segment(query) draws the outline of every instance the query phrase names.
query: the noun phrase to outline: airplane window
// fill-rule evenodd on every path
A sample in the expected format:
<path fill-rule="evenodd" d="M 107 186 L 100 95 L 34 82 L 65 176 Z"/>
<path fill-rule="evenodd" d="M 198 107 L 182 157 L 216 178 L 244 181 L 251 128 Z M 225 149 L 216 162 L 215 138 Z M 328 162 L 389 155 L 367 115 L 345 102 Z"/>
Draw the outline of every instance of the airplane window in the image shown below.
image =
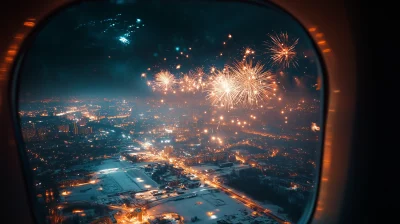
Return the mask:
<path fill-rule="evenodd" d="M 322 65 L 316 49 L 304 28 L 292 17 L 274 6 L 232 2 L 140 0 L 122 4 L 123 1 L 86 2 L 70 6 L 49 19 L 37 33 L 24 56 L 18 79 L 18 111 L 24 150 L 30 169 L 28 175 L 32 177 L 32 191 L 35 195 L 35 207 L 38 219 L 44 223 L 296 223 L 306 223 L 318 189 L 323 117 Z"/>

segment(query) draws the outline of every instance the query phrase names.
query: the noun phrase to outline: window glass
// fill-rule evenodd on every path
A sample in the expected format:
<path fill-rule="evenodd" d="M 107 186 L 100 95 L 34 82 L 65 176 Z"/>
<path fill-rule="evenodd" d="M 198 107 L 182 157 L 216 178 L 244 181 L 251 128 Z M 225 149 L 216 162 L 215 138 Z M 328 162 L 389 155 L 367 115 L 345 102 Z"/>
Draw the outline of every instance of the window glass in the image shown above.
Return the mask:
<path fill-rule="evenodd" d="M 37 205 L 38 218 L 48 223 L 298 223 L 307 220 L 301 217 L 311 209 L 317 189 L 321 139 L 322 114 L 321 65 L 312 41 L 300 24 L 289 15 L 272 6 L 220 1 L 143 1 L 125 2 L 88 2 L 70 6 L 48 20 L 35 37 L 23 60 L 19 75 L 19 119 L 28 163 Z"/>

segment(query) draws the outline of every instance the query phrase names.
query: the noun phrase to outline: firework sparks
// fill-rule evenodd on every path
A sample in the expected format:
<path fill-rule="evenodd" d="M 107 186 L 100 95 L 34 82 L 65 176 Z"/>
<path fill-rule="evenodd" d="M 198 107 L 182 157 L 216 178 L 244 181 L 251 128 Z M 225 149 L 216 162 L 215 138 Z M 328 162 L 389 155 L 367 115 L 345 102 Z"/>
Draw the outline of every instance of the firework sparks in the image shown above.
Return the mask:
<path fill-rule="evenodd" d="M 195 80 L 192 76 L 192 71 L 189 71 L 189 73 L 185 75 L 180 79 L 178 83 L 179 83 L 179 87 L 181 90 L 181 92 L 191 92 L 195 89 L 196 85 L 196 81 Z"/>
<path fill-rule="evenodd" d="M 281 34 L 270 35 L 268 36 L 272 39 L 271 40 L 266 42 L 267 47 L 268 51 L 271 55 L 271 59 L 274 65 L 275 64 L 280 65 L 284 67 L 285 68 L 287 68 L 291 66 L 297 66 L 297 61 L 296 56 L 295 47 L 298 43 L 298 38 L 293 41 L 290 41 L 287 33 L 279 33 Z"/>
<path fill-rule="evenodd" d="M 244 53 L 245 57 L 247 55 L 253 54 L 256 52 L 250 48 L 245 48 Z"/>
<path fill-rule="evenodd" d="M 237 85 L 236 80 L 228 71 L 222 72 L 224 71 L 215 70 L 215 74 L 211 80 L 206 91 L 207 93 L 207 99 L 209 99 L 213 105 L 217 105 L 229 107 L 233 107 L 235 103 L 238 91 L 237 90 Z"/>
<path fill-rule="evenodd" d="M 163 88 L 164 91 L 168 91 L 168 90 L 173 88 L 173 84 L 174 85 L 176 81 L 174 75 L 172 74 L 168 71 L 162 71 L 158 73 L 157 73 L 155 77 L 156 85 Z"/>
<path fill-rule="evenodd" d="M 126 45 L 130 44 L 130 41 L 125 37 L 121 36 L 120 38 L 119 36 L 119 41 L 124 44 Z"/>
<path fill-rule="evenodd" d="M 214 69 L 216 68 L 212 66 L 210 69 L 210 73 L 214 73 L 216 69 Z"/>
<path fill-rule="evenodd" d="M 197 67 L 195 71 L 196 71 L 196 75 L 199 76 L 203 76 L 205 74 L 203 68 L 199 67 Z"/>
<path fill-rule="evenodd" d="M 244 61 L 244 62 L 235 63 L 232 69 L 236 80 L 237 88 L 237 100 L 238 104 L 249 105 L 257 105 L 265 100 L 267 100 L 269 96 L 273 94 L 273 91 L 276 87 L 276 83 L 273 76 L 270 71 L 264 69 L 264 65 L 257 63 L 253 66 L 252 60 L 248 62 Z"/>
<path fill-rule="evenodd" d="M 297 86 L 300 86 L 301 84 L 301 82 L 299 78 L 298 77 L 294 77 L 294 80 Z"/>
<path fill-rule="evenodd" d="M 272 149 L 270 153 L 270 157 L 274 157 L 279 153 L 279 149 Z"/>
<path fill-rule="evenodd" d="M 312 131 L 317 132 L 315 131 L 320 131 L 320 127 L 319 126 L 318 127 L 316 123 L 312 122 L 311 129 Z"/>
<path fill-rule="evenodd" d="M 125 16 L 121 14 L 118 14 L 114 16 L 106 19 L 100 20 L 93 20 L 86 23 L 82 23 L 78 25 L 75 29 L 76 30 L 83 28 L 89 29 L 91 33 L 92 32 L 103 37 L 108 38 L 112 35 L 112 38 L 117 40 L 124 45 L 129 45 L 131 42 L 131 36 L 141 27 L 145 25 L 141 19 L 136 19 L 136 22 L 132 21 L 129 19 L 125 18 Z"/>

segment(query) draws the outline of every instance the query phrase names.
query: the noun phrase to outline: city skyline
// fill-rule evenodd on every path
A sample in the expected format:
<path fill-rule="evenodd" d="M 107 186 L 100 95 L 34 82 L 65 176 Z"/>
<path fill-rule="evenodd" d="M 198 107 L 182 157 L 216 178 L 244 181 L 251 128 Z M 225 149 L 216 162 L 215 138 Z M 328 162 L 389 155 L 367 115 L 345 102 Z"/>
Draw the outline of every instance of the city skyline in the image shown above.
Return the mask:
<path fill-rule="evenodd" d="M 20 120 L 24 139 L 32 170 L 35 175 L 36 190 L 43 193 L 36 195 L 41 202 L 50 205 L 60 206 L 67 202 L 77 209 L 75 214 L 88 213 L 81 209 L 84 205 L 75 203 L 84 199 L 89 200 L 118 192 L 125 192 L 137 195 L 128 203 L 143 203 L 142 208 L 152 208 L 157 200 L 166 200 L 157 197 L 177 197 L 181 194 L 188 196 L 199 187 L 191 175 L 200 176 L 202 192 L 207 194 L 209 187 L 219 189 L 232 197 L 223 199 L 227 205 L 233 205 L 229 200 L 235 199 L 261 213 L 257 216 L 266 218 L 271 216 L 278 220 L 298 220 L 316 187 L 315 178 L 319 151 L 320 121 L 314 117 L 320 114 L 318 101 L 300 101 L 295 104 L 288 104 L 285 113 L 276 107 L 250 113 L 239 111 L 227 112 L 218 108 L 210 109 L 207 104 L 196 107 L 180 102 L 162 103 L 158 100 L 92 99 L 79 100 L 72 99 L 68 102 L 37 101 L 28 103 L 28 107 L 20 110 Z M 192 218 L 190 214 L 209 217 L 209 223 L 221 218 L 219 214 L 230 214 L 210 211 L 203 215 L 202 210 L 185 213 L 178 207 L 173 211 L 178 215 L 183 215 L 186 220 Z M 139 182 L 127 185 L 127 179 L 118 176 L 121 171 L 138 169 L 153 170 L 144 174 L 132 174 Z M 241 185 L 247 175 L 251 176 L 257 173 L 260 178 L 248 180 L 268 194 L 253 193 Z M 177 179 L 182 187 L 193 190 L 175 190 L 174 194 L 164 192 L 160 186 L 175 186 Z M 302 207 L 295 208 L 296 204 L 287 204 L 280 198 L 270 197 L 276 194 L 302 203 Z M 167 174 L 168 180 L 161 179 L 156 173 L 165 166 L 176 174 Z M 154 196 L 148 195 L 146 200 L 139 199 L 142 191 L 151 191 L 161 189 Z M 107 205 L 111 210 L 124 209 L 118 201 Z M 240 199 L 235 189 L 241 189 L 247 198 L 256 201 L 248 201 Z M 118 190 L 108 189 L 113 181 L 118 181 Z M 117 213 L 123 216 L 115 216 L 117 220 L 126 219 L 128 213 Z M 148 211 L 148 215 L 166 210 L 156 206 L 154 212 Z M 290 214 L 283 216 L 278 208 Z M 183 169 L 168 168 L 169 164 Z M 274 202 L 264 202 L 266 196 Z M 212 171 L 214 179 L 207 178 Z M 239 178 L 231 175 L 241 175 L 248 174 Z M 143 184 L 137 190 L 136 184 Z M 69 217 L 66 209 L 64 216 Z M 262 213 L 271 214 L 263 217 Z M 107 177 L 115 179 L 102 180 Z M 102 206 L 102 202 L 95 206 Z M 192 200 L 197 200 L 194 195 Z"/>

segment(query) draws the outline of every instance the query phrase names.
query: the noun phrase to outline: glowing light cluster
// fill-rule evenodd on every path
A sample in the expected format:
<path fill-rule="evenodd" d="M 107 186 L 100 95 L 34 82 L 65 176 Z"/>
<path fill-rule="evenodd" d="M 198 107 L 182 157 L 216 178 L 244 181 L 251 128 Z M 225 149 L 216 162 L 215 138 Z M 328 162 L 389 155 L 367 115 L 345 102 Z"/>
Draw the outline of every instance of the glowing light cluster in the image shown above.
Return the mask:
<path fill-rule="evenodd" d="M 180 78 L 177 78 L 167 70 L 163 70 L 155 75 L 155 81 L 148 80 L 146 75 L 141 76 L 146 79 L 148 86 L 152 87 L 153 91 L 160 91 L 165 94 L 170 93 L 174 94 L 201 93 L 205 93 L 205 97 L 213 106 L 230 108 L 249 107 L 256 107 L 263 108 L 268 100 L 275 98 L 279 101 L 282 101 L 282 97 L 276 95 L 277 85 L 276 76 L 273 75 L 267 64 L 263 64 L 259 62 L 253 64 L 252 60 L 255 56 L 255 50 L 248 47 L 241 49 L 243 58 L 230 65 L 225 65 L 221 71 L 212 65 L 206 74 L 202 68 L 196 68 L 186 73 L 180 72 Z M 273 35 L 269 35 L 271 41 L 267 41 L 268 47 L 268 51 L 271 55 L 272 65 L 278 64 L 286 68 L 297 65 L 295 47 L 298 43 L 298 39 L 291 41 L 287 33 L 280 33 Z M 175 49 L 181 55 L 185 55 L 178 45 Z M 175 64 L 175 69 L 181 69 L 181 64 Z M 233 38 L 229 33 L 228 38 Z M 285 92 L 285 87 L 281 87 Z"/>
<path fill-rule="evenodd" d="M 238 91 L 236 99 L 237 103 L 244 105 L 256 105 L 270 98 L 268 97 L 273 94 L 274 89 L 276 89 L 276 82 L 274 81 L 274 77 L 270 71 L 264 69 L 264 65 L 260 63 L 253 65 L 252 61 L 243 61 L 245 62 L 235 63 L 235 64 L 232 70 L 237 81 L 237 91 Z"/>
<path fill-rule="evenodd" d="M 251 106 L 256 105 L 269 99 L 273 95 L 276 88 L 276 83 L 271 72 L 265 69 L 263 64 L 259 63 L 253 65 L 252 61 L 236 62 L 233 67 L 225 66 L 223 70 L 211 69 L 211 75 L 206 79 L 203 78 L 204 71 L 200 68 L 195 71 L 190 71 L 181 78 L 177 79 L 168 71 L 164 70 L 156 74 L 154 82 L 148 81 L 147 84 L 152 87 L 154 91 L 160 90 L 166 93 L 170 91 L 175 94 L 178 91 L 184 93 L 206 92 L 206 99 L 210 100 L 212 105 L 231 108 L 236 105 L 247 106 Z"/>
<path fill-rule="evenodd" d="M 75 27 L 75 30 L 82 29 L 84 28 L 97 35 L 108 38 L 109 36 L 117 40 L 124 45 L 129 45 L 131 42 L 131 35 L 137 31 L 140 27 L 144 27 L 145 25 L 141 19 L 137 18 L 134 22 L 130 22 L 129 19 L 124 18 L 123 14 L 117 14 L 113 17 L 108 18 L 101 20 L 93 20 L 86 23 L 82 23 Z"/>
<path fill-rule="evenodd" d="M 311 130 L 315 132 L 318 131 L 320 131 L 320 127 L 319 126 L 318 127 L 316 123 L 312 122 L 311 126 Z"/>
<path fill-rule="evenodd" d="M 229 73 L 231 72 L 224 72 L 216 70 L 214 77 L 211 80 L 206 91 L 207 93 L 207 99 L 209 99 L 213 105 L 218 105 L 222 106 L 231 107 L 236 103 L 235 101 L 238 93 L 238 89 L 237 80 Z"/>
<path fill-rule="evenodd" d="M 157 73 L 155 77 L 156 85 L 163 88 L 164 91 L 167 91 L 173 88 L 174 83 L 175 85 L 176 79 L 175 81 L 175 76 L 168 71 L 164 70 L 166 71 L 162 71 L 158 73 Z"/>
<path fill-rule="evenodd" d="M 299 38 L 292 40 L 294 41 L 290 41 L 289 38 L 288 34 L 282 32 L 282 33 L 271 35 L 267 35 L 269 36 L 271 40 L 265 42 L 267 46 L 267 50 L 271 55 L 270 59 L 272 60 L 273 64 L 280 65 L 286 68 L 290 67 L 291 65 L 293 66 L 297 66 L 295 47 L 298 43 Z"/>
<path fill-rule="evenodd" d="M 201 90 L 206 84 L 207 83 L 203 82 L 203 77 L 202 77 L 204 73 L 202 69 L 203 68 L 196 68 L 196 70 L 194 71 L 190 71 L 182 77 L 179 81 L 179 88 L 181 92 L 190 92 L 194 93 Z"/>
<path fill-rule="evenodd" d="M 119 41 L 124 44 L 126 45 L 131 43 L 130 42 L 127 38 L 126 38 L 122 36 L 120 38 L 119 36 Z"/>

